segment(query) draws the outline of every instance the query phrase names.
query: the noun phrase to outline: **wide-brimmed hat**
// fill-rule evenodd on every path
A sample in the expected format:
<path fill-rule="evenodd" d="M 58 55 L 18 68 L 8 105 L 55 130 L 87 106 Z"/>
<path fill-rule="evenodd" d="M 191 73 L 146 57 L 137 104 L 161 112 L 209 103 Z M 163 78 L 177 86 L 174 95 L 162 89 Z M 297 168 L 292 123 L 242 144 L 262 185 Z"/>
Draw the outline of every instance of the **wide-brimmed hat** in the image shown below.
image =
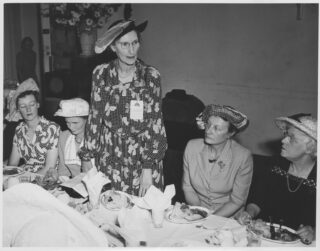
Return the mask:
<path fill-rule="evenodd" d="M 9 97 L 8 101 L 9 105 L 9 112 L 6 116 L 5 119 L 9 121 L 18 121 L 22 119 L 22 117 L 20 113 L 17 109 L 16 104 L 17 97 L 22 93 L 26 91 L 34 91 L 38 92 L 40 91 L 38 86 L 36 82 L 32 78 L 28 78 L 20 84 L 19 84 L 12 97 Z"/>
<path fill-rule="evenodd" d="M 120 20 L 116 21 L 112 24 L 110 26 L 104 34 L 102 34 L 100 38 L 96 41 L 95 46 L 95 52 L 99 54 L 103 52 L 113 41 L 121 37 L 129 32 L 133 30 L 140 32 L 144 31 L 147 25 L 148 21 L 144 21 L 144 22 L 138 25 L 135 25 L 135 22 L 132 20 Z"/>
<path fill-rule="evenodd" d="M 73 117 L 88 116 L 89 114 L 89 106 L 88 102 L 83 99 L 79 98 L 72 98 L 74 99 L 62 100 L 61 99 L 59 106 L 61 107 L 60 108 L 54 115 L 54 116 L 69 117 Z"/>
<path fill-rule="evenodd" d="M 287 130 L 289 126 L 292 126 L 298 129 L 306 134 L 313 139 L 317 141 L 317 119 L 313 118 L 310 114 L 299 113 L 291 116 L 285 117 L 279 117 L 275 119 L 275 122 L 278 127 L 283 131 Z"/>
<path fill-rule="evenodd" d="M 228 121 L 233 125 L 239 130 L 244 129 L 248 122 L 248 119 L 246 115 L 237 110 L 230 106 L 224 105 L 219 105 L 211 104 L 207 106 L 206 106 L 203 112 L 198 116 L 197 120 L 201 119 L 204 124 L 206 124 L 211 116 L 218 116 Z"/>

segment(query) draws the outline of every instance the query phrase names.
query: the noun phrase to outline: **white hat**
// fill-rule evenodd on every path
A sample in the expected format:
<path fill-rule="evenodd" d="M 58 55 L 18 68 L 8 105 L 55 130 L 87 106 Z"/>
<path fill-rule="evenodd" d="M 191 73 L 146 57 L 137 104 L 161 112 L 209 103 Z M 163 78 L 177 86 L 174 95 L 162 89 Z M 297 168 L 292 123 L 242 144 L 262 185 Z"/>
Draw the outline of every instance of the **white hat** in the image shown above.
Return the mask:
<path fill-rule="evenodd" d="M 65 100 L 61 100 L 60 103 L 60 108 L 54 115 L 54 116 L 69 117 L 73 117 L 88 116 L 89 114 L 89 106 L 88 102 L 83 99 L 79 98 L 72 98 L 74 99 Z"/>
<path fill-rule="evenodd" d="M 275 119 L 276 124 L 280 129 L 284 131 L 287 130 L 288 125 L 290 125 L 298 129 L 306 134 L 310 137 L 317 141 L 317 119 L 314 118 L 309 115 L 311 114 L 297 114 L 287 117 L 280 117 Z"/>

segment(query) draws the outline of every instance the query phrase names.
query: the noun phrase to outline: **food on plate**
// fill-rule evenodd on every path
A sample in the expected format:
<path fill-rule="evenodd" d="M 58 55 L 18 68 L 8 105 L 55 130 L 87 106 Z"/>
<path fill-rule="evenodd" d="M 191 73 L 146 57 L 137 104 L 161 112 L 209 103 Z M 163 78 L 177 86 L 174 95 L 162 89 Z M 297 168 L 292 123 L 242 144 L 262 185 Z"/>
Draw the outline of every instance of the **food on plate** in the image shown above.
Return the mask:
<path fill-rule="evenodd" d="M 131 202 L 129 197 L 124 194 L 124 193 L 112 190 L 108 190 L 103 194 L 101 198 L 101 202 L 107 209 L 118 210 L 124 207 L 126 208 L 130 206 Z"/>
<path fill-rule="evenodd" d="M 283 229 L 279 230 L 278 228 L 278 232 L 276 229 L 275 240 L 279 240 L 283 241 L 290 242 L 294 241 L 298 239 L 298 236 L 295 234 L 286 229 Z"/>
<path fill-rule="evenodd" d="M 189 221 L 193 221 L 202 219 L 206 217 L 207 217 L 208 213 L 205 211 L 198 208 L 192 208 L 184 203 L 176 202 L 173 209 L 171 214 L 171 218 L 178 219 L 185 219 Z"/>
<path fill-rule="evenodd" d="M 256 233 L 263 236 L 263 237 L 268 238 L 270 239 L 271 237 L 270 227 L 267 223 L 260 219 L 256 219 L 258 220 L 253 220 L 251 224 L 251 230 Z"/>
<path fill-rule="evenodd" d="M 284 226 L 280 228 L 278 224 L 273 224 L 274 226 L 274 232 L 272 235 L 270 227 L 270 223 L 265 222 L 260 219 L 257 220 L 253 221 L 250 227 L 251 231 L 258 234 L 262 235 L 264 238 L 283 242 L 291 242 L 295 241 L 300 238 L 299 237 L 294 231 L 295 230 L 290 231 L 287 227 L 284 227 Z"/>

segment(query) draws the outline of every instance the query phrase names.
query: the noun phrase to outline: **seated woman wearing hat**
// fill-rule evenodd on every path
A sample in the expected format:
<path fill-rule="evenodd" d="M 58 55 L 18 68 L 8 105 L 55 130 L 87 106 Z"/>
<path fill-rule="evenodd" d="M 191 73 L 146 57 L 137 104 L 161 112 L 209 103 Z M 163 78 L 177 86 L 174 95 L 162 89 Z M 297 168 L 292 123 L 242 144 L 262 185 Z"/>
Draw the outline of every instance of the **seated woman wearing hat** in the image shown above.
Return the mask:
<path fill-rule="evenodd" d="M 60 101 L 60 109 L 54 114 L 57 116 L 65 117 L 66 124 L 69 130 L 66 130 L 60 133 L 58 149 L 59 155 L 59 161 L 58 172 L 59 176 L 64 176 L 73 177 L 78 175 L 81 171 L 81 161 L 78 155 L 78 151 L 82 145 L 83 147 L 85 126 L 89 112 L 89 106 L 88 102 L 80 98 L 73 98 L 75 99 L 64 100 Z"/>
<path fill-rule="evenodd" d="M 211 104 L 207 106 L 197 119 L 199 127 L 206 130 L 204 139 L 194 139 L 189 141 L 185 150 L 183 162 L 184 168 L 183 181 L 182 185 L 187 204 L 206 207 L 214 211 L 214 214 L 221 216 L 228 217 L 233 215 L 244 206 L 247 198 L 252 177 L 253 169 L 253 160 L 250 151 L 239 144 L 231 138 L 238 132 L 246 127 L 248 121 L 246 116 L 240 112 L 229 106 Z"/>
<path fill-rule="evenodd" d="M 281 158 L 271 167 L 267 177 L 259 183 L 260 186 L 254 191 L 245 211 L 239 216 L 239 221 L 243 223 L 249 222 L 253 218 L 260 218 L 264 221 L 269 222 L 271 220 L 276 223 L 281 223 L 296 230 L 301 239 L 305 243 L 311 243 L 315 238 L 316 212 L 316 182 L 317 160 L 317 120 L 310 116 L 310 114 L 298 114 L 288 117 L 280 117 L 275 120 L 276 124 L 284 133 L 284 137 L 282 140 Z"/>
<path fill-rule="evenodd" d="M 58 153 L 58 140 L 60 131 L 60 127 L 56 123 L 49 121 L 42 116 L 39 116 L 38 111 L 40 105 L 39 102 L 39 90 L 36 84 L 31 78 L 21 83 L 16 91 L 15 98 L 15 110 L 19 112 L 20 114 L 16 112 L 11 112 L 17 116 L 22 116 L 23 120 L 16 128 L 13 140 L 13 144 L 11 154 L 8 163 L 11 166 L 18 166 L 22 158 L 25 162 L 24 169 L 31 172 L 36 172 L 40 174 L 45 174 L 49 168 L 56 168 Z"/>

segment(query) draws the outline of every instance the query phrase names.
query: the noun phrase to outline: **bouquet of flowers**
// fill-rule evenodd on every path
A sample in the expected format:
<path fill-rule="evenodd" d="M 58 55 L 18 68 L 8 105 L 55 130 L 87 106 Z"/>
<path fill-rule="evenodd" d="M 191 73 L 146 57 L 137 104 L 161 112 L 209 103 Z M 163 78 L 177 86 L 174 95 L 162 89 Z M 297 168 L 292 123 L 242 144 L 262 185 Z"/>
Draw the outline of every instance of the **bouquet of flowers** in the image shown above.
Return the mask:
<path fill-rule="evenodd" d="M 121 5 L 122 4 L 102 4 L 80 3 L 60 3 L 56 4 L 50 4 L 50 14 L 53 19 L 54 24 L 66 27 L 76 27 L 80 33 L 84 31 L 89 32 L 96 28 L 100 28 L 104 26 L 107 22 L 109 18 L 114 14 Z"/>

